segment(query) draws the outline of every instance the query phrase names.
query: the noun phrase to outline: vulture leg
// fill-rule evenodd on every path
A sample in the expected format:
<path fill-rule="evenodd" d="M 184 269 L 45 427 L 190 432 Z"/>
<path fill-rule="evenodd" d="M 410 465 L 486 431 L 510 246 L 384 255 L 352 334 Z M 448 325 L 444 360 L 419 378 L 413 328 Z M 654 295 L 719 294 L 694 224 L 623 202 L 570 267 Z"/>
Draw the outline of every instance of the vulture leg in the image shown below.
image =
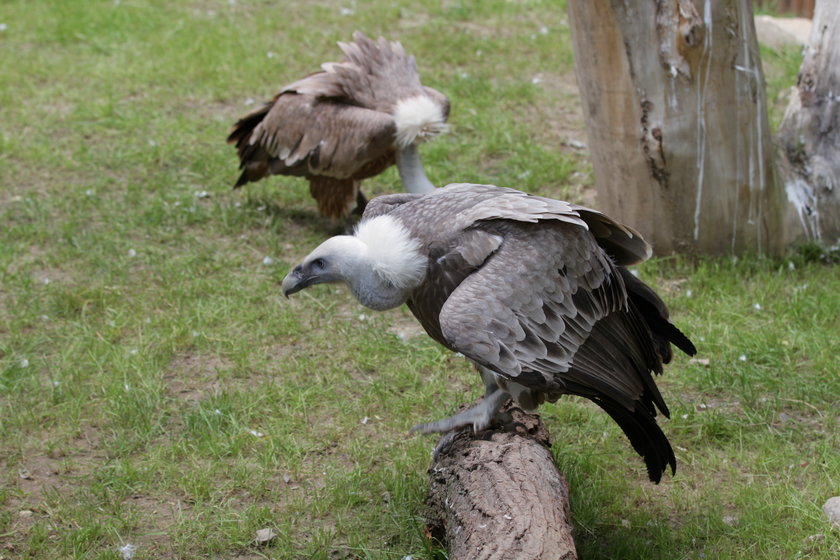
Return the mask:
<path fill-rule="evenodd" d="M 457 414 L 437 421 L 416 425 L 409 431 L 413 433 L 418 432 L 426 434 L 431 433 L 444 433 L 471 425 L 475 433 L 484 429 L 491 425 L 501 407 L 511 396 L 505 391 L 497 388 L 493 392 L 485 396 L 481 403 Z"/>
<path fill-rule="evenodd" d="M 355 231 L 355 227 L 357 223 L 357 217 L 353 215 L 349 215 L 344 217 L 343 224 L 343 229 L 338 229 L 334 235 L 353 235 Z"/>
<path fill-rule="evenodd" d="M 361 217 L 367 205 L 368 200 L 367 199 L 361 190 L 358 190 L 356 197 L 356 207 L 351 214 Z"/>
<path fill-rule="evenodd" d="M 487 387 L 487 391 L 481 403 L 457 414 L 437 421 L 417 425 L 410 429 L 411 433 L 419 432 L 424 434 L 435 433 L 444 433 L 465 427 L 472 426 L 473 432 L 478 432 L 487 428 L 496 420 L 506 424 L 506 415 L 499 414 L 499 410 L 505 402 L 510 399 L 510 394 L 494 385 Z"/>
<path fill-rule="evenodd" d="M 344 229 L 343 233 L 346 235 L 353 235 L 354 233 L 356 224 L 361 217 L 367 205 L 367 199 L 360 189 L 361 181 L 353 181 L 353 185 L 355 192 L 355 208 L 350 210 L 351 201 L 348 207 L 348 211 L 344 219 Z"/>

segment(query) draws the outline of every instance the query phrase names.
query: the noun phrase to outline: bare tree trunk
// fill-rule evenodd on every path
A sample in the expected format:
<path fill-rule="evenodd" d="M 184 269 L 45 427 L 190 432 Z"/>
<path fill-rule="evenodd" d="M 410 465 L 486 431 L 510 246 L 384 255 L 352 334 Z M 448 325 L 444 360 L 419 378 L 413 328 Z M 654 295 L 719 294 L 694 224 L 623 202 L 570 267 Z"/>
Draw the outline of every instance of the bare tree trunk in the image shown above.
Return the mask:
<path fill-rule="evenodd" d="M 817 3 L 810 37 L 793 95 L 779 131 L 780 168 L 788 197 L 794 209 L 793 229 L 803 232 L 808 239 L 834 244 L 840 237 L 840 143 L 840 11 L 834 0 L 822 0 Z"/>
<path fill-rule="evenodd" d="M 787 245 L 784 222 L 788 202 L 774 172 L 772 142 L 766 115 L 764 83 L 749 0 L 567 0 L 575 57 L 576 71 L 587 123 L 598 196 L 599 209 L 640 230 L 660 255 L 677 251 L 722 254 L 750 251 L 779 254 Z"/>
<path fill-rule="evenodd" d="M 427 524 L 432 535 L 447 545 L 450 560 L 574 560 L 576 556 L 569 518 L 569 493 L 566 481 L 558 471 L 548 448 L 548 432 L 538 417 L 513 408 L 514 420 L 520 424 L 517 431 L 490 430 L 476 435 L 464 432 L 454 437 L 444 436 L 429 471 L 430 488 L 426 511 Z"/>

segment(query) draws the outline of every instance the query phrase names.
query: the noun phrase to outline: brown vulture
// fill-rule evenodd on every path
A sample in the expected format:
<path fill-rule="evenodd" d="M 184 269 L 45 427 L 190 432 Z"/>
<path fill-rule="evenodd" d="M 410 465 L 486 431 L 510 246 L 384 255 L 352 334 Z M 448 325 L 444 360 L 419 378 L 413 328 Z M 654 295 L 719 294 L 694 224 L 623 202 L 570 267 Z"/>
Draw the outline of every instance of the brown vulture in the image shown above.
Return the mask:
<path fill-rule="evenodd" d="M 448 98 L 443 94 L 421 84 L 413 55 L 407 55 L 399 42 L 389 42 L 382 38 L 374 41 L 357 31 L 350 43 L 337 43 L 345 55 L 344 61 L 323 63 L 322 69 L 286 86 L 270 101 L 240 119 L 233 127 L 226 141 L 236 145 L 242 171 L 234 188 L 273 174 L 306 177 L 321 214 L 335 221 L 348 217 L 355 205 L 363 211 L 366 200 L 360 189 L 361 180 L 377 175 L 396 162 L 403 185 L 408 192 L 425 193 L 435 188 L 425 174 L 418 154 L 418 145 L 445 130 L 450 107 Z"/>
<path fill-rule="evenodd" d="M 430 337 L 451 350 L 461 353 L 476 364 L 487 390 L 481 404 L 444 420 L 414 426 L 414 432 L 445 432 L 470 425 L 476 432 L 503 418 L 499 409 L 510 398 L 527 411 L 567 393 L 588 398 L 605 410 L 620 425 L 635 450 L 644 458 L 650 479 L 657 483 L 669 465 L 674 473 L 677 464 L 671 445 L 654 418 L 658 411 L 668 417 L 668 409 L 652 377 L 671 359 L 671 343 L 691 356 L 697 351 L 689 339 L 669 321 L 666 305 L 649 287 L 624 268 L 649 258 L 650 248 L 637 232 L 592 209 L 492 185 L 452 184 L 428 194 L 396 194 L 377 197 L 369 203 L 354 234 L 327 239 L 288 273 L 281 285 L 285 296 L 319 283 L 344 282 L 361 304 L 379 311 L 406 303 Z"/>

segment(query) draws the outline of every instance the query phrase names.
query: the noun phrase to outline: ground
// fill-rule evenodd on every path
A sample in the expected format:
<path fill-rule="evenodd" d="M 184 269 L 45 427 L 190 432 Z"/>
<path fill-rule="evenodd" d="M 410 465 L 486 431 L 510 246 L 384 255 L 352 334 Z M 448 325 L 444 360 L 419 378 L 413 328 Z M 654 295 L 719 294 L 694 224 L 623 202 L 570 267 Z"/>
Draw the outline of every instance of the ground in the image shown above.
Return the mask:
<path fill-rule="evenodd" d="M 450 95 L 452 133 L 421 149 L 433 182 L 485 181 L 578 202 L 594 203 L 564 12 L 553 2 L 462 2 L 286 3 L 238 0 L 65 2 L 20 0 L 0 4 L 0 9 L 0 213 L 0 558 L 122 558 L 121 546 L 136 545 L 135 558 L 440 558 L 440 547 L 424 537 L 422 506 L 433 439 L 407 436 L 410 425 L 440 417 L 481 394 L 480 382 L 464 359 L 440 348 L 423 335 L 405 309 L 379 315 L 361 308 L 341 289 L 321 286 L 286 301 L 278 287 L 289 266 L 324 238 L 331 225 L 318 217 L 305 185 L 295 179 L 272 179 L 235 192 L 236 154 L 223 142 L 229 125 L 279 87 L 339 55 L 335 43 L 359 29 L 400 39 L 416 57 L 424 82 Z M 570 479 L 577 544 L 583 558 L 834 558 L 839 538 L 825 525 L 820 508 L 840 477 L 837 450 L 838 275 L 813 252 L 782 260 L 656 260 L 638 271 L 666 297 L 676 322 L 695 340 L 706 363 L 677 358 L 659 381 L 673 417 L 662 424 L 677 449 L 678 475 L 654 487 L 616 426 L 594 406 L 570 399 L 542 409 L 561 469 Z M 776 115 L 797 68 L 796 52 L 761 50 Z M 364 184 L 370 195 L 398 190 L 396 173 L 392 170 Z M 256 544 L 256 531 L 266 527 L 278 535 L 267 547 Z"/>

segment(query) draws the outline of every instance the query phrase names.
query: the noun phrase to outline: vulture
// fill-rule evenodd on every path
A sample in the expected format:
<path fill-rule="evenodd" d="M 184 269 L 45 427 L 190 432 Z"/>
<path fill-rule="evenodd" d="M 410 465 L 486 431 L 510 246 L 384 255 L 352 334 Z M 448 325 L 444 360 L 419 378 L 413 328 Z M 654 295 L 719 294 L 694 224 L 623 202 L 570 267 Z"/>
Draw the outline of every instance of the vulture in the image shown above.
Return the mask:
<path fill-rule="evenodd" d="M 322 69 L 286 86 L 270 101 L 240 119 L 233 127 L 226 141 L 237 148 L 242 172 L 233 188 L 276 174 L 304 177 L 309 180 L 311 194 L 318 204 L 319 212 L 334 221 L 348 218 L 355 205 L 362 212 L 367 201 L 360 190 L 361 180 L 377 175 L 396 162 L 404 188 L 410 193 L 425 193 L 435 189 L 422 168 L 417 145 L 445 131 L 450 108 L 447 95 L 421 84 L 413 55 L 407 55 L 399 42 L 389 42 L 382 38 L 374 41 L 360 32 L 355 32 L 351 43 L 337 43 L 345 55 L 344 61 L 323 63 Z"/>
<path fill-rule="evenodd" d="M 637 232 L 592 209 L 492 185 L 452 184 L 425 195 L 405 193 L 377 197 L 370 201 L 353 235 L 340 235 L 326 240 L 288 273 L 281 285 L 286 296 L 319 283 L 345 283 L 361 305 L 381 311 L 406 303 L 430 337 L 452 351 L 461 353 L 476 365 L 486 388 L 481 403 L 451 417 L 415 426 L 411 431 L 431 433 L 470 427 L 477 432 L 507 418 L 499 409 L 510 398 L 528 412 L 565 394 L 582 396 L 596 403 L 616 421 L 645 462 L 650 479 L 658 483 L 669 465 L 673 474 L 677 465 L 671 445 L 655 419 L 658 411 L 668 417 L 669 411 L 653 378 L 672 357 L 671 343 L 690 356 L 697 352 L 691 341 L 669 321 L 668 309 L 654 291 L 625 268 L 649 258 L 652 249 Z"/>

